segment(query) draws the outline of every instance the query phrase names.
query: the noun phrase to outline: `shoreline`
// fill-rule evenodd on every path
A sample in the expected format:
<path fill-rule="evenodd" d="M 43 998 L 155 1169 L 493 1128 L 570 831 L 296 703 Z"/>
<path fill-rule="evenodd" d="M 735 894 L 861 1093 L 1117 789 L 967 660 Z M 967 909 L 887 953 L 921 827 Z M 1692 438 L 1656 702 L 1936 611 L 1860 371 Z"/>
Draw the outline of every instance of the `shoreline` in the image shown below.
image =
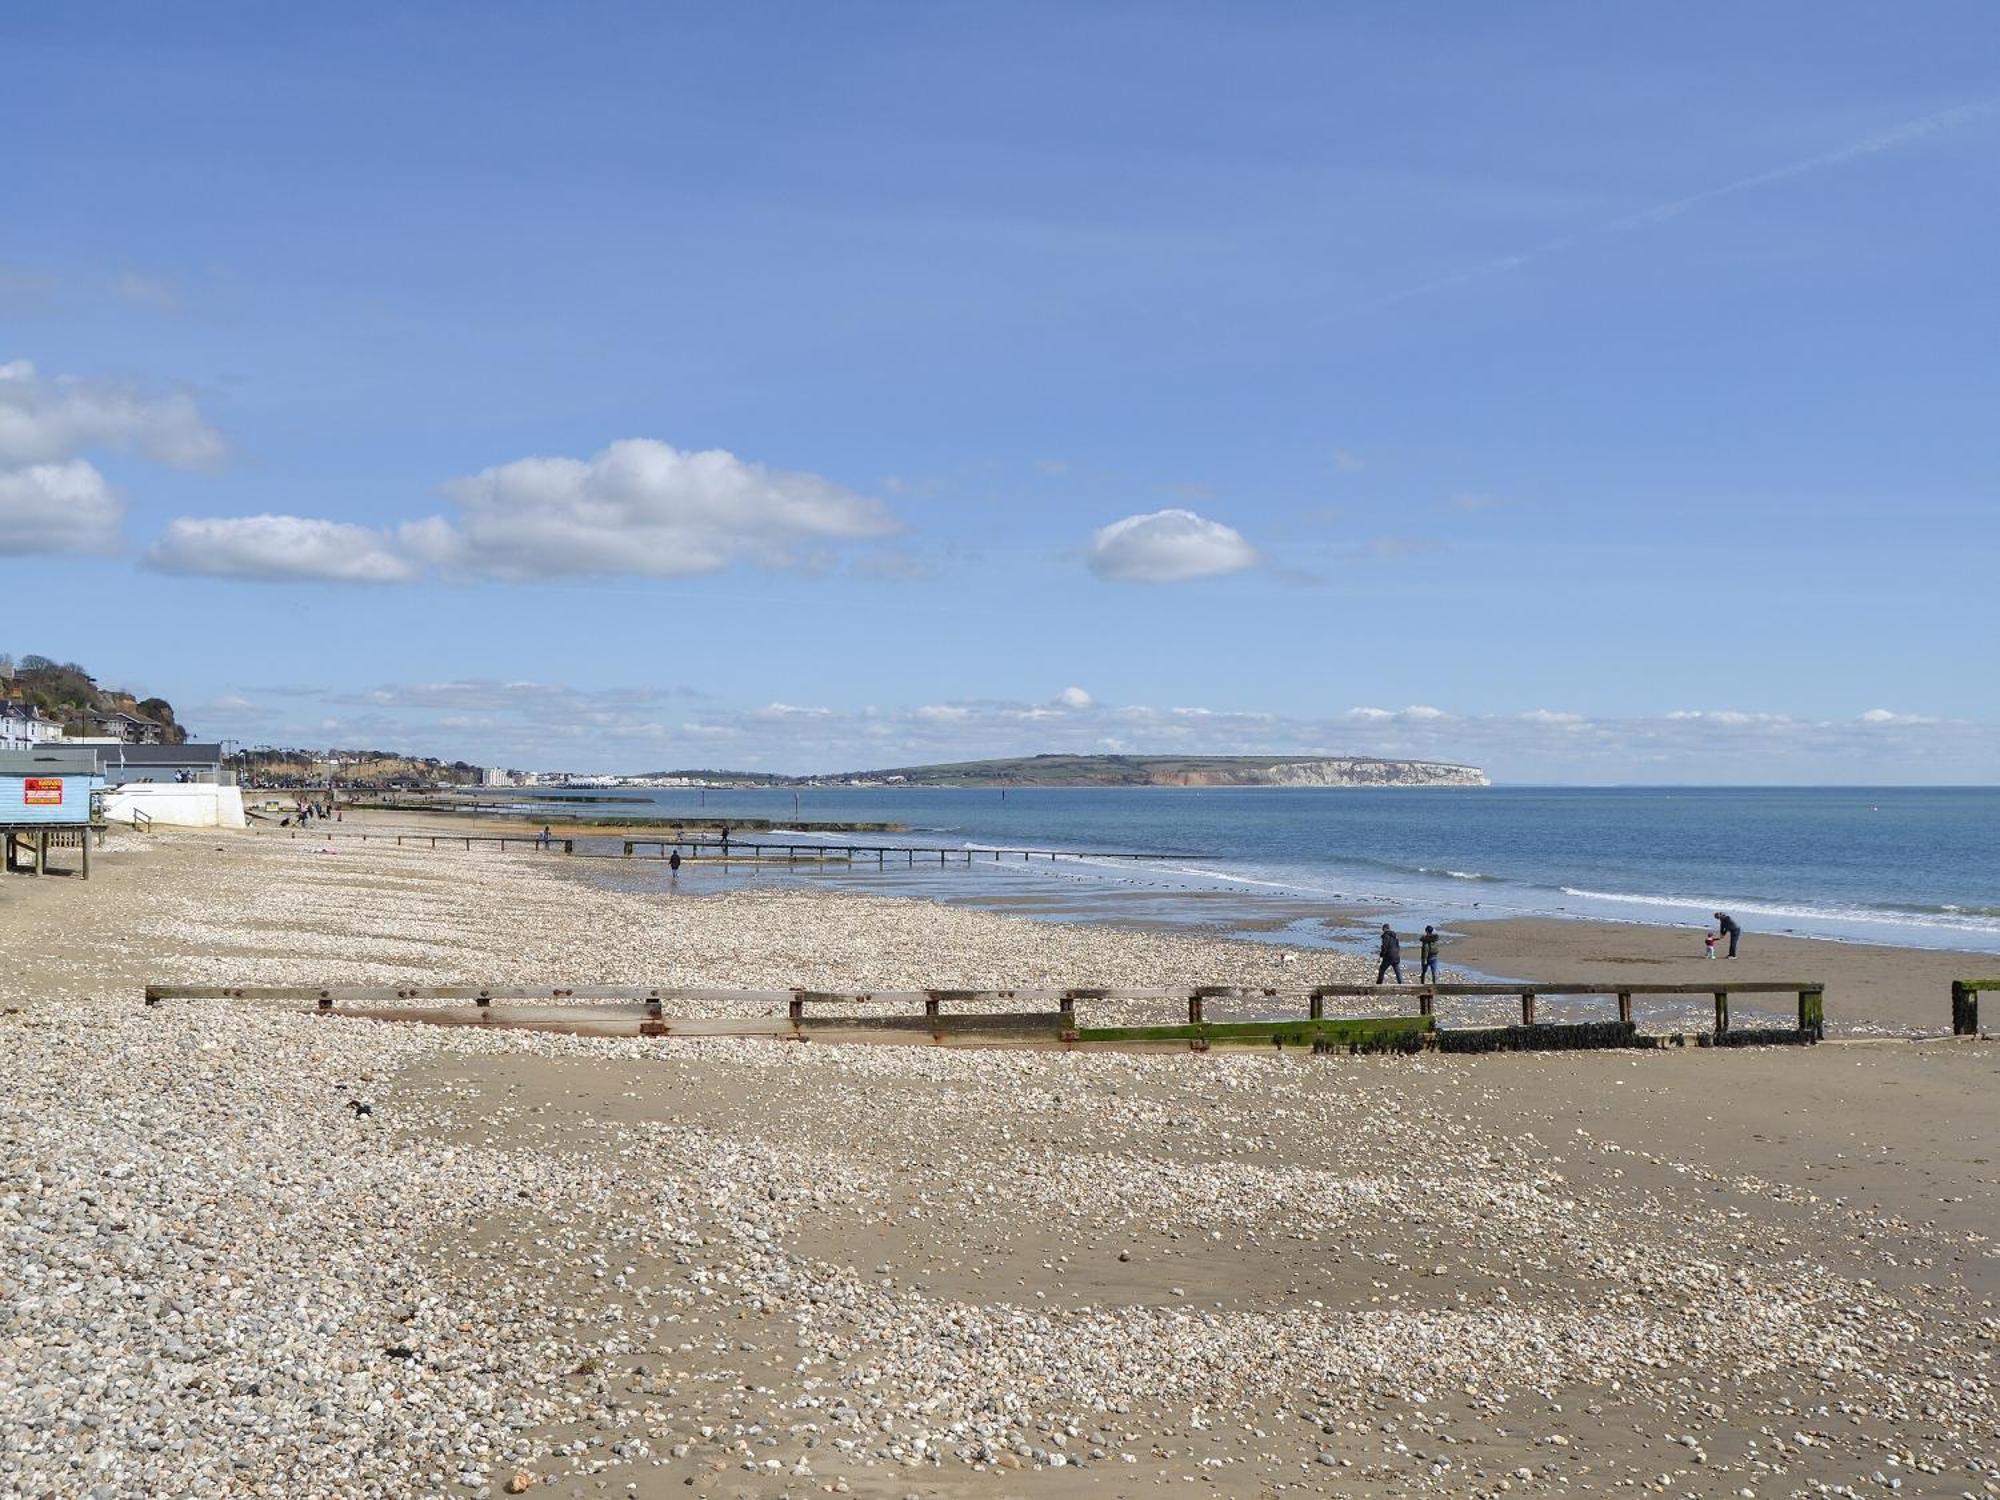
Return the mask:
<path fill-rule="evenodd" d="M 1022 889 L 1011 865 L 998 870 L 1011 883 L 1000 889 L 977 888 L 992 866 L 952 867 L 943 880 L 918 869 L 916 878 L 858 867 L 745 867 L 727 872 L 707 858 L 684 867 L 678 884 L 669 883 L 657 861 L 590 860 L 584 865 L 558 860 L 555 873 L 587 889 L 655 897 L 786 891 L 933 903 L 943 908 L 1019 918 L 1043 927 L 1099 929 L 1215 941 L 1257 951 L 1260 969 L 1288 950 L 1295 963 L 1271 970 L 1297 983 L 1321 969 L 1372 978 L 1374 930 L 1384 919 L 1394 922 L 1404 939 L 1406 976 L 1414 977 L 1419 912 L 1384 905 L 1328 904 L 1289 894 L 1191 885 L 1142 867 L 1120 881 L 1093 867 L 1084 878 L 1060 865 L 1064 878 L 1051 882 L 1041 866 L 1028 867 L 1033 884 Z M 1949 1032 L 1949 982 L 1993 968 L 2000 960 L 1974 950 L 1905 947 L 1746 930 L 1739 960 L 1702 958 L 1698 927 L 1565 915 L 1438 920 L 1443 966 L 1464 978 L 1535 981 L 1721 982 L 1725 980 L 1816 980 L 1826 985 L 1828 1030 L 1834 1035 L 1916 1035 Z M 377 814 L 358 814 L 332 831 L 437 830 L 439 824 Z"/>

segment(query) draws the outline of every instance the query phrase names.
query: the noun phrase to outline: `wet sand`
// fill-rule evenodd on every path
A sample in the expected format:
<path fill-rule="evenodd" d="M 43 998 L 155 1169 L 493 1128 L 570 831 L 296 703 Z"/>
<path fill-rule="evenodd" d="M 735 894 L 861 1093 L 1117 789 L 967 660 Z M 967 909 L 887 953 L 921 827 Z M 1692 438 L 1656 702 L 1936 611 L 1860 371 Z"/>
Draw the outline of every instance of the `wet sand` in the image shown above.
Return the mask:
<path fill-rule="evenodd" d="M 1464 924 L 1441 950 L 1443 964 L 1497 977 L 1540 981 L 1583 980 L 1726 984 L 1731 980 L 1759 981 L 1818 980 L 1825 986 L 1825 1014 L 1830 1035 L 1933 1035 L 1950 1032 L 1950 981 L 2000 971 L 2000 959 L 1990 955 L 1883 947 L 1745 932 L 1737 960 L 1703 958 L 1700 930 L 1578 920 L 1518 918 Z"/>

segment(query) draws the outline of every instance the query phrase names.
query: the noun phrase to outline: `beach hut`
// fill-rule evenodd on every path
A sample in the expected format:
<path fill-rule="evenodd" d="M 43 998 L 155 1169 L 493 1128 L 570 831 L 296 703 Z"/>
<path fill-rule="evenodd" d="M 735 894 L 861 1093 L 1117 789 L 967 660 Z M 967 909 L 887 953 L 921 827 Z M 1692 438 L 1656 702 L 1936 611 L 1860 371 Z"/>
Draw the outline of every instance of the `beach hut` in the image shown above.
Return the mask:
<path fill-rule="evenodd" d="M 0 864 L 9 873 L 28 869 L 39 875 L 48 871 L 50 848 L 73 848 L 78 851 L 79 873 L 89 878 L 89 837 L 94 824 L 100 824 L 104 780 L 97 752 L 89 747 L 65 748 L 53 743 L 26 750 L 0 752 Z"/>

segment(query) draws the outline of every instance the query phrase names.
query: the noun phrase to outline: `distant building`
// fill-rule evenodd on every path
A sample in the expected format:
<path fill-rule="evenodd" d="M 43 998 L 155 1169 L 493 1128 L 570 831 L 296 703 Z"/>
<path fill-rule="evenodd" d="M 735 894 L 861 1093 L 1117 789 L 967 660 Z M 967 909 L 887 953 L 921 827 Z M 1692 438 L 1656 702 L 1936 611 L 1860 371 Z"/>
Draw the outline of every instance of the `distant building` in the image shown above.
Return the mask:
<path fill-rule="evenodd" d="M 21 700 L 0 700 L 0 750 L 25 750 L 62 737 L 63 727 L 60 722 L 45 715 L 34 705 Z"/>
<path fill-rule="evenodd" d="M 163 727 L 156 721 L 116 710 L 86 712 L 82 717 L 87 733 L 93 736 L 115 737 L 124 743 L 134 745 L 160 745 L 164 737 Z"/>

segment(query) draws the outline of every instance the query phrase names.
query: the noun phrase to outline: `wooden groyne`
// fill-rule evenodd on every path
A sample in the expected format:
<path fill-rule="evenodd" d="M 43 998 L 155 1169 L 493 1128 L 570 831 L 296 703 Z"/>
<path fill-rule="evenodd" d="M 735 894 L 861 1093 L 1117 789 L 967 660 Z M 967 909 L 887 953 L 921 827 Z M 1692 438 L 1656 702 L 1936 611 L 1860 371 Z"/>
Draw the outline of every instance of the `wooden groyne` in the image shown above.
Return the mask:
<path fill-rule="evenodd" d="M 2000 978 L 1953 980 L 1951 988 L 1952 1031 L 1954 1035 L 1978 1036 L 1980 1032 L 1978 997 L 1981 991 L 2000 991 Z"/>
<path fill-rule="evenodd" d="M 526 846 L 569 854 L 574 854 L 574 837 L 554 836 L 545 841 L 534 833 L 503 835 L 476 835 L 369 832 L 351 832 L 329 829 L 315 829 L 309 826 L 287 830 L 293 839 L 304 837 L 310 840 L 342 839 L 436 848 L 459 844 L 468 851 L 476 844 L 490 844 L 505 848 L 509 845 Z"/>
<path fill-rule="evenodd" d="M 726 990 L 644 985 L 532 986 L 147 986 L 144 1004 L 210 999 L 294 1002 L 322 1015 L 520 1028 L 603 1035 L 762 1036 L 803 1040 L 864 1032 L 945 1043 L 1076 1045 L 1180 1044 L 1201 1052 L 1217 1046 L 1334 1051 L 1494 1051 L 1656 1046 L 1661 1039 L 1639 1032 L 1632 1010 L 1635 997 L 1707 995 L 1714 1001 L 1714 1030 L 1696 1035 L 1698 1045 L 1812 1044 L 1824 1038 L 1823 985 L 1805 981 L 1763 981 L 1727 986 L 1613 983 L 1331 985 L 1288 991 L 1264 987 L 940 989 L 897 991 Z M 1459 998 L 1518 997 L 1520 1025 L 1439 1027 L 1438 1001 Z M 1731 995 L 1793 995 L 1798 1007 L 1798 1026 L 1738 1029 L 1731 1024 Z M 1548 996 L 1611 998 L 1617 1017 L 1566 1022 L 1537 1020 L 1536 1000 Z M 1105 1024 L 1080 1018 L 1078 1008 L 1141 1003 L 1185 1009 L 1186 1021 Z M 1360 999 L 1405 1001 L 1410 1007 L 1398 1015 L 1329 1015 L 1327 1002 Z M 1265 1012 L 1252 1020 L 1211 1020 L 1209 1008 L 1220 1003 Z M 719 1006 L 735 1009 L 734 1015 L 682 1014 Z"/>
<path fill-rule="evenodd" d="M 1040 859 L 1100 859 L 1137 861 L 1201 857 L 1173 852 L 1085 851 L 1019 847 L 1007 848 L 973 848 L 965 846 L 886 846 L 843 844 L 781 844 L 776 842 L 690 838 L 678 839 L 623 839 L 623 856 L 632 857 L 643 847 L 659 851 L 649 858 L 665 859 L 670 851 L 687 850 L 687 858 L 704 857 L 726 860 L 740 857 L 773 858 L 782 851 L 788 863 L 808 859 L 887 864 L 900 852 L 913 867 L 920 855 L 927 864 L 934 855 L 941 866 L 952 860 L 970 865 L 976 860 L 999 862 L 1019 857 L 1024 862 Z"/>

